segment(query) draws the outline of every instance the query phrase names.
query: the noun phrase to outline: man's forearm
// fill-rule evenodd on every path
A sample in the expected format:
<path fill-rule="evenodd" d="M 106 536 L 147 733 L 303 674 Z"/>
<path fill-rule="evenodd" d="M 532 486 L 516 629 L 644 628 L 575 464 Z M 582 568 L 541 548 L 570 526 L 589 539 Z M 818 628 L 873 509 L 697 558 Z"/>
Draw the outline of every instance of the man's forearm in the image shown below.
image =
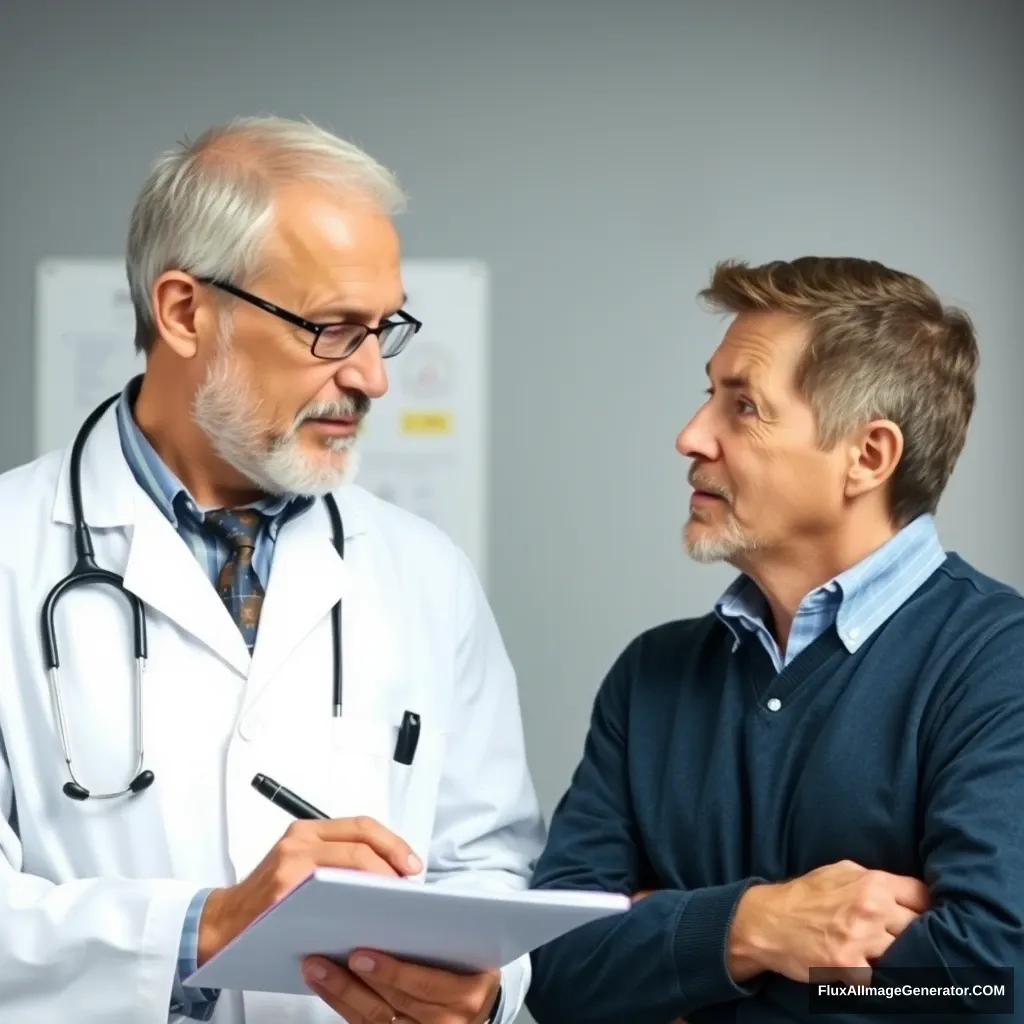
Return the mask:
<path fill-rule="evenodd" d="M 582 927 L 538 950 L 533 957 L 533 979 L 526 1006 L 539 1024 L 597 1024 L 628 1019 L 633 1024 L 661 1024 L 703 1007 L 749 996 L 755 990 L 736 983 L 726 964 L 726 944 L 736 906 L 751 880 L 691 891 L 665 890 L 654 892 L 623 915 Z"/>
<path fill-rule="evenodd" d="M 1021 922 L 1013 919 L 1013 915 L 999 916 L 975 905 L 959 905 L 951 902 L 924 913 L 899 936 L 874 966 L 872 984 L 902 984 L 906 982 L 963 987 L 969 991 L 978 977 L 972 972 L 990 969 L 1011 969 L 1018 978 L 1024 969 Z M 992 996 L 983 996 L 975 1001 L 972 995 L 964 994 L 956 1011 L 963 1013 L 983 1013 L 986 1005 L 991 1006 Z M 970 970 L 970 984 L 963 984 Z"/>

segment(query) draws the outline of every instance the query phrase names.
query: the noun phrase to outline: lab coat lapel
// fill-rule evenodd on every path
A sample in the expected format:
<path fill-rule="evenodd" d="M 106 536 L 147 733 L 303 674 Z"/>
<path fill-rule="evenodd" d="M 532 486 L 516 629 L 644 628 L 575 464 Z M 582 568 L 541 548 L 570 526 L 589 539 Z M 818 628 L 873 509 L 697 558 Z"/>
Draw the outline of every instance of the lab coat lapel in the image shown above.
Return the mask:
<path fill-rule="evenodd" d="M 137 483 L 122 453 L 114 409 L 109 409 L 97 423 L 82 453 L 81 480 L 84 518 L 94 532 L 122 528 L 130 543 L 124 570 L 114 563 L 103 567 L 123 572 L 125 588 L 139 597 L 149 609 L 158 612 L 204 644 L 242 675 L 248 673 L 250 658 L 242 636 L 195 557 L 173 527 Z M 55 522 L 72 525 L 73 514 L 69 483 L 71 445 L 67 446 L 57 483 L 53 516 Z"/>
<path fill-rule="evenodd" d="M 196 557 L 159 509 L 140 491 L 136 505 L 135 525 L 125 576 L 125 586 L 150 607 L 159 612 L 205 645 L 244 677 L 250 670 L 250 656 L 240 631 Z"/>
<path fill-rule="evenodd" d="M 284 524 L 276 540 L 268 586 L 262 607 L 248 690 L 249 699 L 254 700 L 286 661 L 294 649 L 350 590 L 351 577 L 349 566 L 339 556 L 333 545 L 329 518 L 321 499 L 303 513 Z"/>

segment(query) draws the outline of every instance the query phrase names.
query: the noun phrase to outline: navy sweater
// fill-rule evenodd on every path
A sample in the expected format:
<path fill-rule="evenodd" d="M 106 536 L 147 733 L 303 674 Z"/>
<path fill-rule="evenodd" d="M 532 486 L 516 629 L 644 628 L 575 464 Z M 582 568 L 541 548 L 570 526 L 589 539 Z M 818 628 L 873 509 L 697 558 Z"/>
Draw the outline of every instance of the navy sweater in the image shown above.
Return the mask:
<path fill-rule="evenodd" d="M 926 881 L 932 905 L 899 936 L 877 965 L 936 969 L 966 965 L 1024 968 L 1024 599 L 952 555 L 864 645 L 851 654 L 843 647 L 833 626 L 778 674 L 753 635 L 733 651 L 733 636 L 716 616 L 670 623 L 639 636 L 622 654 L 599 689 L 581 762 L 551 821 L 549 843 L 537 867 L 532 886 L 614 891 L 658 890 L 621 916 L 581 927 L 535 952 L 528 1008 L 539 1024 L 666 1024 L 680 1016 L 690 1023 L 816 1021 L 827 1018 L 809 1013 L 808 986 L 766 971 L 740 987 L 727 974 L 725 948 L 732 915 L 743 892 L 753 881 L 782 881 L 842 859 Z M 866 1021 L 873 1017 L 837 1014 L 830 1021 Z"/>

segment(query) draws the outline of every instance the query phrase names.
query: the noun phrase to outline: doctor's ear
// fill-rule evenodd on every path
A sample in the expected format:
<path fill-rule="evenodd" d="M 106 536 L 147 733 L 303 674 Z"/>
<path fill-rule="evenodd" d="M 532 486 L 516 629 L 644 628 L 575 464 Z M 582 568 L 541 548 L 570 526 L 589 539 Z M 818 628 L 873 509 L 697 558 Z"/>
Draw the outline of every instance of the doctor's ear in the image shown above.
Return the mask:
<path fill-rule="evenodd" d="M 217 314 L 213 304 L 204 293 L 203 286 L 188 274 L 178 271 L 167 271 L 155 280 L 151 293 L 156 335 L 180 357 L 186 359 L 194 358 L 199 350 L 201 339 L 208 336 L 216 336 L 217 324 Z"/>

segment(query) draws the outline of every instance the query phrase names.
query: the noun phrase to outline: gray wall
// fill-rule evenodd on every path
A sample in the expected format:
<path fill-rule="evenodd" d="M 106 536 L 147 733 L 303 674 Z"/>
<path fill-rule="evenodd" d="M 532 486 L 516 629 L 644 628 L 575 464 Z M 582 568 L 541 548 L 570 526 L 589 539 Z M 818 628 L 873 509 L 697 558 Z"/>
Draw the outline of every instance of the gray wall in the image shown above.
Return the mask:
<path fill-rule="evenodd" d="M 692 300 L 714 260 L 729 255 L 761 259 L 811 252 L 873 256 L 921 274 L 975 315 L 983 344 L 980 403 L 965 454 L 939 516 L 946 542 L 988 571 L 1024 586 L 1024 547 L 1019 536 L 1022 351 L 1018 299 L 1024 282 L 1024 214 L 1020 199 L 1024 91 L 1018 51 L 1022 19 L 1014 2 L 761 0 L 483 3 L 476 0 L 255 3 L 236 0 L 180 0 L 176 3 L 5 1 L 0 14 L 0 469 L 31 455 L 33 267 L 43 256 L 120 255 L 129 205 L 155 151 L 223 116 L 263 111 L 312 117 L 355 139 L 398 170 L 414 200 L 402 226 L 409 256 L 477 257 L 489 262 L 494 276 L 492 598 L 520 674 L 530 756 L 546 811 L 558 797 L 578 755 L 593 693 L 610 661 L 635 632 L 665 618 L 704 611 L 728 579 L 727 570 L 694 567 L 679 551 L 687 465 L 673 451 L 674 435 L 701 399 L 703 365 L 721 330 Z"/>

